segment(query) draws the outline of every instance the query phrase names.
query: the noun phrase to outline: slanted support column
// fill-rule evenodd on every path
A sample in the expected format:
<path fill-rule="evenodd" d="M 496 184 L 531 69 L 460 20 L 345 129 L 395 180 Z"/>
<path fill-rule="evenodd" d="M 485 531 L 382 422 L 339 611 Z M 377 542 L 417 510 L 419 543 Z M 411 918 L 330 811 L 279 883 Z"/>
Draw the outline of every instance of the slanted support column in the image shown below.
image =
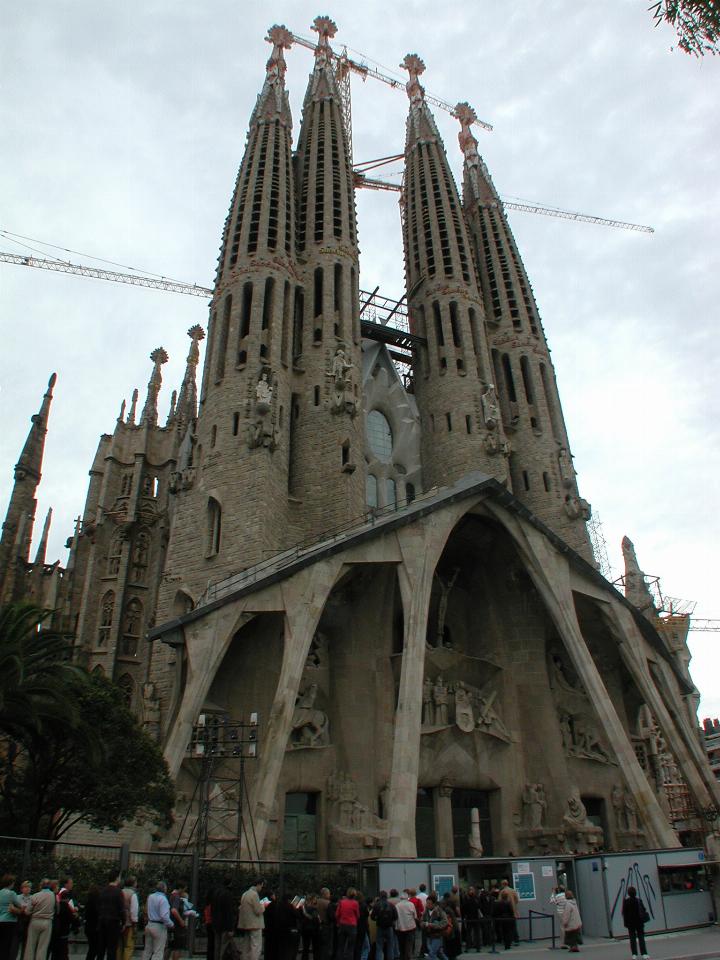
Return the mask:
<path fill-rule="evenodd" d="M 422 697 L 428 616 L 432 583 L 435 567 L 455 515 L 449 527 L 435 528 L 430 521 L 420 527 L 399 531 L 398 537 L 404 562 L 397 569 L 404 616 L 404 642 L 397 710 L 396 710 L 389 798 L 389 836 L 383 855 L 394 857 L 416 857 L 415 815 L 418 783 L 422 712 Z"/>
<path fill-rule="evenodd" d="M 630 611 L 614 604 L 610 612 L 629 642 L 619 642 L 619 651 L 624 663 L 663 733 L 697 802 L 703 807 L 712 803 L 720 805 L 720 785 L 713 779 L 708 767 L 705 777 L 706 759 L 699 745 L 687 727 L 684 716 L 678 716 L 676 724 L 673 720 L 661 683 L 659 690 L 645 663 L 641 662 L 639 651 L 643 651 L 644 641 Z"/>
<path fill-rule="evenodd" d="M 658 846 L 671 847 L 680 845 L 677 837 L 668 823 L 640 765 L 628 736 L 622 724 L 583 637 L 576 614 L 567 561 L 551 546 L 539 532 L 515 520 L 496 514 L 512 535 L 526 563 L 527 569 L 544 602 L 598 717 L 615 756 L 638 805 L 639 812 L 648 830 L 648 840 Z"/>
<path fill-rule="evenodd" d="M 217 672 L 237 631 L 251 618 L 250 614 L 242 613 L 237 604 L 226 607 L 215 616 L 208 616 L 185 627 L 185 648 L 188 659 L 188 680 L 164 749 L 164 754 L 171 777 L 176 778 L 186 754 L 187 746 L 191 739 L 193 725 L 196 721 Z M 169 704 L 168 712 L 172 712 L 173 704 Z"/>
<path fill-rule="evenodd" d="M 321 614 L 335 581 L 338 569 L 338 560 L 331 560 L 317 564 L 295 577 L 282 587 L 286 609 L 282 666 L 269 718 L 259 748 L 259 766 L 257 775 L 249 791 L 249 801 L 254 829 L 252 849 L 248 849 L 248 837 L 243 838 L 242 857 L 251 859 L 262 854 L 292 724 L 292 720 L 304 667 Z"/>

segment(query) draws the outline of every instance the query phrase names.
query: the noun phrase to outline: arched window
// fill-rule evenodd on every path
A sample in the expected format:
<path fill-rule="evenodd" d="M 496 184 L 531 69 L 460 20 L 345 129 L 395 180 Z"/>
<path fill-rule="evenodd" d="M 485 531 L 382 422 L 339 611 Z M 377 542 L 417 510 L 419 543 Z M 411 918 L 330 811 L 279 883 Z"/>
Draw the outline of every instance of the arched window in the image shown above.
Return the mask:
<path fill-rule="evenodd" d="M 377 478 L 372 474 L 368 474 L 366 482 L 366 501 L 368 506 L 375 509 L 378 505 L 378 489 Z"/>
<path fill-rule="evenodd" d="M 206 556 L 209 557 L 219 554 L 221 535 L 222 510 L 219 502 L 211 496 L 208 501 L 207 518 L 207 545 Z"/>
<path fill-rule="evenodd" d="M 393 440 L 391 428 L 385 416 L 379 410 L 371 410 L 367 417 L 367 432 L 368 442 L 371 450 L 378 459 L 384 462 L 388 462 L 392 456 Z"/>
<path fill-rule="evenodd" d="M 122 553 L 123 538 L 122 533 L 118 530 L 113 535 L 111 539 L 107 557 L 106 572 L 107 576 L 117 576 L 119 570 Z"/>
<path fill-rule="evenodd" d="M 105 671 L 102 665 L 97 664 L 93 669 L 91 674 L 94 676 L 101 677 L 105 677 Z"/>
<path fill-rule="evenodd" d="M 387 504 L 390 507 L 397 507 L 397 494 L 396 481 L 389 477 L 386 482 Z"/>
<path fill-rule="evenodd" d="M 121 691 L 125 705 L 129 708 L 131 708 L 133 699 L 135 684 L 131 676 L 127 672 L 121 676 L 117 682 L 117 684 Z"/>
<path fill-rule="evenodd" d="M 113 619 L 115 596 L 114 591 L 107 591 L 104 596 L 101 602 L 100 615 L 98 631 L 98 647 L 107 647 Z"/>
<path fill-rule="evenodd" d="M 136 536 L 133 545 L 132 556 L 131 579 L 137 583 L 141 583 L 145 581 L 147 570 L 151 541 L 150 536 L 147 530 L 140 530 Z"/>
<path fill-rule="evenodd" d="M 124 656 L 129 656 L 133 657 L 137 656 L 139 641 L 142 629 L 143 609 L 142 604 L 139 599 L 134 598 L 126 603 L 123 620 L 123 628 L 120 646 L 120 654 Z"/>
<path fill-rule="evenodd" d="M 121 484 L 121 495 L 126 496 L 131 493 L 133 477 L 133 472 L 127 472 L 123 474 Z"/>

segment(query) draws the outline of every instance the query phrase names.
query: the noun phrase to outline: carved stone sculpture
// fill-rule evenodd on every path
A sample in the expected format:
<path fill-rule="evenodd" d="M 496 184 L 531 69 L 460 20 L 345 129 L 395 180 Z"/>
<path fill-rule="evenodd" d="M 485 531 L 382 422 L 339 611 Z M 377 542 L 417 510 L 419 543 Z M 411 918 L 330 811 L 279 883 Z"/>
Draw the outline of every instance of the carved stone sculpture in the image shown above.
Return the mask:
<path fill-rule="evenodd" d="M 331 410 L 335 413 L 349 413 L 352 417 L 356 415 L 358 408 L 357 390 L 355 378 L 356 373 L 355 366 L 351 360 L 347 358 L 343 348 L 338 348 L 332 362 L 330 374 L 332 385 L 332 393 Z"/>
<path fill-rule="evenodd" d="M 445 634 L 445 627 L 449 597 L 453 587 L 456 582 L 460 572 L 460 568 L 456 568 L 451 576 L 445 581 L 436 572 L 436 578 L 440 586 L 440 596 L 438 606 L 437 631 L 436 634 L 436 646 L 440 647 L 442 646 L 451 647 L 450 641 L 446 641 Z"/>
<path fill-rule="evenodd" d="M 455 686 L 455 722 L 459 729 L 467 733 L 472 732 L 475 727 L 475 720 L 472 705 L 468 691 L 462 682 L 458 682 Z"/>
<path fill-rule="evenodd" d="M 484 852 L 481 838 L 480 827 L 479 809 L 475 807 L 471 809 L 471 831 L 468 838 L 471 857 L 481 858 Z"/>
<path fill-rule="evenodd" d="M 357 787 L 353 779 L 347 774 L 341 771 L 335 771 L 327 780 L 327 798 L 330 804 L 330 831 L 336 845 L 344 849 L 351 849 L 360 847 L 371 848 L 382 846 L 387 833 L 387 822 L 376 815 L 359 800 Z"/>
<path fill-rule="evenodd" d="M 288 746 L 292 749 L 321 747 L 328 746 L 329 740 L 328 719 L 326 713 L 314 706 L 318 689 L 317 684 L 312 683 L 298 696 L 292 720 L 290 738 Z"/>
<path fill-rule="evenodd" d="M 433 700 L 435 716 L 435 724 L 441 726 L 448 724 L 448 687 L 444 684 L 442 676 L 438 676 L 433 687 Z"/>
<path fill-rule="evenodd" d="M 423 683 L 423 714 L 422 721 L 423 725 L 432 726 L 435 721 L 435 714 L 433 698 L 433 682 L 427 677 Z"/>
<path fill-rule="evenodd" d="M 481 397 L 481 403 L 485 424 L 489 431 L 495 430 L 500 420 L 500 412 L 494 385 L 491 383 L 486 385 L 485 389 Z"/>
<path fill-rule="evenodd" d="M 276 445 L 276 431 L 272 416 L 272 406 L 274 386 L 271 372 L 268 367 L 264 367 L 261 372 L 256 386 L 254 408 L 254 421 L 249 429 L 248 444 L 251 448 L 264 447 L 274 451 Z"/>
<path fill-rule="evenodd" d="M 536 830 L 542 829 L 547 805 L 543 785 L 540 783 L 527 783 L 522 795 L 522 803 L 523 807 L 522 820 L 523 824 L 527 829 Z"/>

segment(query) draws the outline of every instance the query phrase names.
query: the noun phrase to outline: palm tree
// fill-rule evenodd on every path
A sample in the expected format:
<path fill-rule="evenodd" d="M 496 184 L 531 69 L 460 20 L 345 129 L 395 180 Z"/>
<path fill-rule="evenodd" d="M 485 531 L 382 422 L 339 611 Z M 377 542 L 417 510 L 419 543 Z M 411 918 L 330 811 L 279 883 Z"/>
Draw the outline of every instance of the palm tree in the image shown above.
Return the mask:
<path fill-rule="evenodd" d="M 21 602 L 8 604 L 0 609 L 0 733 L 12 740 L 18 739 L 27 740 L 39 735 L 48 724 L 74 727 L 79 720 L 77 706 L 67 695 L 68 681 L 83 671 L 70 661 L 71 650 L 66 641 L 53 631 L 41 628 L 49 613 L 30 603 Z"/>

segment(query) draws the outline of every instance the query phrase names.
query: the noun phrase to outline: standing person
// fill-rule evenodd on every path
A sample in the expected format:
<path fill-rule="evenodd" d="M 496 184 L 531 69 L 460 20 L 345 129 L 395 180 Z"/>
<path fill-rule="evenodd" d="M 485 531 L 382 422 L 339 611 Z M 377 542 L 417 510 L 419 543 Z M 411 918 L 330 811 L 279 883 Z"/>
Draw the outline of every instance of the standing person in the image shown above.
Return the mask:
<path fill-rule="evenodd" d="M 359 905 L 355 897 L 357 892 L 350 886 L 343 897 L 339 900 L 335 912 L 335 919 L 338 937 L 337 946 L 337 960 L 352 960 L 357 933 L 357 928 L 360 914 Z"/>
<path fill-rule="evenodd" d="M 561 922 L 562 927 L 565 934 L 565 943 L 571 952 L 579 952 L 579 946 L 582 923 L 580 913 L 572 891 L 566 889 L 565 894 L 565 902 L 562 907 Z"/>
<path fill-rule="evenodd" d="M 117 960 L 117 950 L 125 922 L 125 901 L 120 886 L 120 878 L 115 874 L 111 874 L 107 884 L 100 892 L 98 902 L 98 960 Z"/>
<path fill-rule="evenodd" d="M 422 918 L 424 911 L 424 903 L 419 897 L 416 888 L 409 888 L 408 891 L 410 904 L 411 902 L 415 908 L 416 914 L 416 930 L 412 942 L 412 956 L 415 957 L 417 953 L 418 943 L 418 933 L 420 930 Z"/>
<path fill-rule="evenodd" d="M 212 920 L 211 894 L 207 893 L 205 905 L 203 909 L 202 918 L 206 936 L 206 960 L 214 960 L 215 954 L 215 937 Z"/>
<path fill-rule="evenodd" d="M 14 960 L 17 949 L 18 939 L 18 917 L 23 913 L 23 902 L 14 889 L 16 878 L 13 874 L 4 874 L 0 880 L 0 960 Z"/>
<path fill-rule="evenodd" d="M 630 940 L 631 952 L 633 960 L 637 960 L 638 954 L 638 946 L 643 960 L 648 960 L 645 940 L 644 925 L 650 917 L 644 904 L 637 896 L 637 889 L 631 885 L 627 890 L 627 895 L 623 902 L 622 909 L 623 922 L 628 931 Z"/>
<path fill-rule="evenodd" d="M 519 919 L 519 896 L 516 890 L 510 885 L 508 879 L 501 880 L 500 897 L 509 900 L 511 904 L 513 916 L 512 933 L 512 940 L 515 945 L 519 945 L 519 936 L 517 919 Z"/>
<path fill-rule="evenodd" d="M 369 900 L 365 898 L 361 892 L 357 891 L 356 896 L 359 907 L 359 915 L 354 956 L 354 960 L 367 960 L 371 948 L 369 934 L 369 912 L 370 914 Z"/>
<path fill-rule="evenodd" d="M 56 906 L 55 897 L 51 879 L 45 878 L 40 882 L 41 889 L 32 896 L 28 912 L 30 916 L 26 945 L 23 960 L 45 960 L 50 941 Z"/>
<path fill-rule="evenodd" d="M 386 891 L 381 890 L 370 915 L 376 926 L 375 949 L 375 960 L 393 960 L 393 928 L 398 916 L 397 909 L 389 900 Z"/>
<path fill-rule="evenodd" d="M 295 960 L 298 950 L 300 935 L 299 927 L 300 921 L 299 911 L 293 906 L 291 893 L 284 893 L 278 904 L 276 918 L 279 952 L 279 960 Z"/>
<path fill-rule="evenodd" d="M 135 934 L 139 917 L 139 903 L 136 888 L 138 879 L 134 876 L 128 876 L 121 891 L 123 896 L 125 907 L 125 923 L 121 938 L 118 956 L 118 960 L 132 960 L 135 944 Z"/>
<path fill-rule="evenodd" d="M 417 914 L 414 904 L 410 901 L 408 890 L 401 892 L 399 901 L 395 904 L 397 916 L 395 927 L 398 939 L 400 956 L 400 960 L 412 960 L 413 952 L 413 945 L 416 928 Z"/>
<path fill-rule="evenodd" d="M 262 932 L 264 928 L 264 906 L 260 901 L 260 895 L 264 886 L 264 879 L 256 878 L 254 882 L 243 894 L 240 901 L 238 927 L 241 935 L 240 944 L 242 960 L 259 960 L 262 944 Z"/>
<path fill-rule="evenodd" d="M 465 938 L 466 950 L 480 950 L 481 945 L 480 928 L 480 903 L 474 886 L 470 886 L 467 891 L 461 898 L 461 905 Z"/>
<path fill-rule="evenodd" d="M 422 883 L 418 886 L 417 898 L 421 901 L 421 909 L 419 910 L 421 937 L 420 956 L 424 957 L 427 956 L 428 949 L 427 944 L 427 936 L 426 931 L 422 923 L 426 908 L 426 904 L 428 896 L 426 884 Z"/>
<path fill-rule="evenodd" d="M 171 893 L 169 899 L 171 920 L 174 922 L 171 937 L 171 960 L 179 960 L 181 951 L 187 949 L 187 920 L 185 914 L 185 900 L 188 894 L 182 881 Z"/>
<path fill-rule="evenodd" d="M 72 893 L 74 884 L 72 877 L 65 877 L 60 885 L 60 889 L 56 895 L 56 911 L 51 942 L 51 948 L 52 960 L 68 960 L 70 932 L 75 922 L 78 911 L 75 905 Z"/>
<path fill-rule="evenodd" d="M 320 933 L 320 915 L 317 904 L 317 897 L 313 895 L 307 895 L 300 911 L 300 927 L 302 943 L 302 960 L 309 960 L 310 949 L 314 960 L 321 960 Z"/>
<path fill-rule="evenodd" d="M 322 887 L 317 901 L 317 905 L 320 921 L 320 942 L 321 960 L 330 960 L 331 955 L 332 931 L 332 925 L 331 918 L 328 914 L 328 909 L 330 905 L 330 890 L 326 887 Z"/>
<path fill-rule="evenodd" d="M 498 889 L 492 890 L 493 902 L 492 913 L 494 933 L 495 939 L 501 939 L 506 950 L 512 947 L 514 920 L 514 916 L 511 900 L 507 897 L 503 898 Z"/>
<path fill-rule="evenodd" d="M 442 904 L 442 908 L 445 912 L 451 932 L 445 932 L 443 947 L 445 953 L 449 960 L 454 960 L 462 953 L 461 927 L 461 923 L 458 909 L 453 902 L 452 893 L 444 893 Z"/>
<path fill-rule="evenodd" d="M 88 890 L 85 904 L 84 917 L 84 926 L 88 947 L 86 955 L 86 960 L 98 960 L 99 922 L 99 895 L 100 891 L 97 884 L 92 884 Z"/>
<path fill-rule="evenodd" d="M 438 903 L 436 894 L 433 892 L 427 896 L 425 912 L 423 916 L 422 924 L 427 936 L 427 943 L 430 960 L 447 960 L 443 947 L 443 934 L 447 927 L 448 922 L 445 912 Z"/>
<path fill-rule="evenodd" d="M 20 887 L 20 899 L 22 902 L 22 913 L 18 918 L 18 935 L 20 950 L 20 956 L 23 956 L 26 941 L 29 922 L 29 910 L 32 893 L 32 883 L 28 880 L 24 880 Z"/>
<path fill-rule="evenodd" d="M 145 940 L 143 954 L 143 960 L 163 960 L 169 930 L 173 929 L 173 922 L 171 916 L 166 884 L 160 880 L 156 885 L 156 890 L 148 897 L 146 905 L 147 921 L 144 932 Z"/>
<path fill-rule="evenodd" d="M 557 886 L 553 888 L 553 892 L 550 898 L 550 903 L 554 905 L 559 919 L 561 918 L 566 897 L 565 896 L 565 888 L 562 886 Z M 563 930 L 561 949 L 567 949 L 564 937 L 564 932 Z"/>
<path fill-rule="evenodd" d="M 226 875 L 221 884 L 212 893 L 210 897 L 210 905 L 212 928 L 214 936 L 214 960 L 222 960 L 226 948 L 238 925 L 238 915 L 237 902 L 231 891 L 232 881 L 230 877 Z"/>

